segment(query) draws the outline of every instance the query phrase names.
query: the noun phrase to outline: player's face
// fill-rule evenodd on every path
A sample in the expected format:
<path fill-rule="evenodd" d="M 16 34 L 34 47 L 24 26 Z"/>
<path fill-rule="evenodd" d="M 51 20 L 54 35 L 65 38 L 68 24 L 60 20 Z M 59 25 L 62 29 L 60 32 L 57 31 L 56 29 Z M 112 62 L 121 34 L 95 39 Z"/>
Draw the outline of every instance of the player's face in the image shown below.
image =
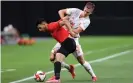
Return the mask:
<path fill-rule="evenodd" d="M 90 9 L 86 7 L 85 6 L 83 12 L 84 10 L 84 16 L 87 16 L 91 14 L 92 13 L 92 9 Z"/>
<path fill-rule="evenodd" d="M 39 31 L 43 31 L 43 32 L 47 31 L 46 23 L 44 22 L 40 23 L 42 24 L 38 24 L 37 29 L 38 27 Z"/>

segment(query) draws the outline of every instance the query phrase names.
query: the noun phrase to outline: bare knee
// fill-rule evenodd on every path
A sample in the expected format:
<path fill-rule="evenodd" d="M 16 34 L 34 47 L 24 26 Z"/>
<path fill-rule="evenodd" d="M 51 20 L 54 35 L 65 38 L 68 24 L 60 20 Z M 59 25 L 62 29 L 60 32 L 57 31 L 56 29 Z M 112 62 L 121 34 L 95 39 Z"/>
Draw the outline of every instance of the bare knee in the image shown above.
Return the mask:
<path fill-rule="evenodd" d="M 56 54 L 55 58 L 56 56 L 55 61 L 62 62 L 64 61 L 65 57 L 64 55 L 60 53 L 56 53 Z"/>
<path fill-rule="evenodd" d="M 51 53 L 50 57 L 50 61 L 53 63 L 55 60 L 55 53 Z"/>

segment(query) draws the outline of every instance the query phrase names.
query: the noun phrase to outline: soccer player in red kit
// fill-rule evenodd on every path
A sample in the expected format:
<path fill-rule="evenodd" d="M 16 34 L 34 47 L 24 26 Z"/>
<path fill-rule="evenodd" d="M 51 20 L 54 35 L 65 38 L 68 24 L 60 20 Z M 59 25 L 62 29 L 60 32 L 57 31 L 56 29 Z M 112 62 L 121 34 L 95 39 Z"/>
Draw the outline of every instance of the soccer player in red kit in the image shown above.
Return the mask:
<path fill-rule="evenodd" d="M 75 32 L 80 35 L 80 33 L 85 31 L 88 27 L 89 29 L 90 22 L 91 24 L 90 16 L 93 12 L 95 8 L 95 4 L 90 2 L 87 2 L 86 5 L 85 5 L 83 10 L 82 10 L 78 8 L 68 8 L 59 10 L 58 12 L 61 19 L 65 19 L 63 18 L 67 16 L 69 17 L 67 18 L 69 22 L 70 22 L 72 27 L 74 31 Z M 74 38 L 74 39 L 76 43 L 76 49 L 74 53 L 72 53 L 73 55 L 81 65 L 81 66 L 85 67 L 84 68 L 87 72 L 88 73 L 89 73 L 91 77 L 93 82 L 97 81 L 97 78 L 90 63 L 89 62 L 85 60 L 84 55 L 82 48 L 82 47 L 79 41 L 80 37 L 79 38 Z M 54 62 L 56 52 L 60 47 L 61 46 L 60 43 L 57 42 L 56 44 L 51 51 L 50 57 L 50 61 L 53 62 Z M 62 67 L 66 68 L 71 74 L 74 79 L 76 75 L 74 71 L 74 66 L 72 65 L 70 65 L 64 62 L 62 62 Z M 53 79 L 55 77 L 53 76 L 49 79 Z"/>
<path fill-rule="evenodd" d="M 59 50 L 57 52 L 55 58 L 56 59 L 54 63 L 54 67 L 55 79 L 49 80 L 45 82 L 49 83 L 60 83 L 60 75 L 61 67 L 61 63 L 65 58 L 66 57 L 71 53 L 73 53 L 76 49 L 76 43 L 72 37 L 77 37 L 77 34 L 72 31 L 71 26 L 69 21 L 65 20 L 60 20 L 56 22 L 47 23 L 44 19 L 42 19 L 37 22 L 37 27 L 39 30 L 40 31 L 47 32 L 51 33 L 52 37 L 61 44 L 61 46 Z"/>

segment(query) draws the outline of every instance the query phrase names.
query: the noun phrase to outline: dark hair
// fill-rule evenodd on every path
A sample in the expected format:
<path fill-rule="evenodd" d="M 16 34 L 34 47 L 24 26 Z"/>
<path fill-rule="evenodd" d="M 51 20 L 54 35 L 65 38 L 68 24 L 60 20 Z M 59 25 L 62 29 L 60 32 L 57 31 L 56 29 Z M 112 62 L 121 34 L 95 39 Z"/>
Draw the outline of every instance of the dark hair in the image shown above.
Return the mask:
<path fill-rule="evenodd" d="M 38 24 L 42 24 L 40 23 L 45 22 L 47 23 L 45 19 L 43 18 L 42 18 L 38 19 L 38 21 L 36 22 L 36 26 L 38 26 Z"/>
<path fill-rule="evenodd" d="M 90 9 L 94 10 L 95 6 L 95 4 L 90 2 L 87 2 L 85 6 L 89 9 Z"/>

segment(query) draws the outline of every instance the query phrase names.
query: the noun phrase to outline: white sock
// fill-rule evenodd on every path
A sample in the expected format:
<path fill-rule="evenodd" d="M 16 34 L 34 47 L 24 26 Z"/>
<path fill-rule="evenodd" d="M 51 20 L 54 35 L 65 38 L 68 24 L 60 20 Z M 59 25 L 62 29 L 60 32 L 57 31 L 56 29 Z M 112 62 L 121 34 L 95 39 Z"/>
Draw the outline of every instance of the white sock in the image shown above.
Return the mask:
<path fill-rule="evenodd" d="M 70 68 L 70 66 L 64 62 L 63 63 L 62 61 L 61 66 L 67 69 L 68 71 Z"/>
<path fill-rule="evenodd" d="M 83 66 L 86 70 L 92 77 L 96 77 L 96 75 L 95 75 L 93 70 L 91 66 L 88 62 L 84 61 L 86 62 L 83 64 Z"/>

